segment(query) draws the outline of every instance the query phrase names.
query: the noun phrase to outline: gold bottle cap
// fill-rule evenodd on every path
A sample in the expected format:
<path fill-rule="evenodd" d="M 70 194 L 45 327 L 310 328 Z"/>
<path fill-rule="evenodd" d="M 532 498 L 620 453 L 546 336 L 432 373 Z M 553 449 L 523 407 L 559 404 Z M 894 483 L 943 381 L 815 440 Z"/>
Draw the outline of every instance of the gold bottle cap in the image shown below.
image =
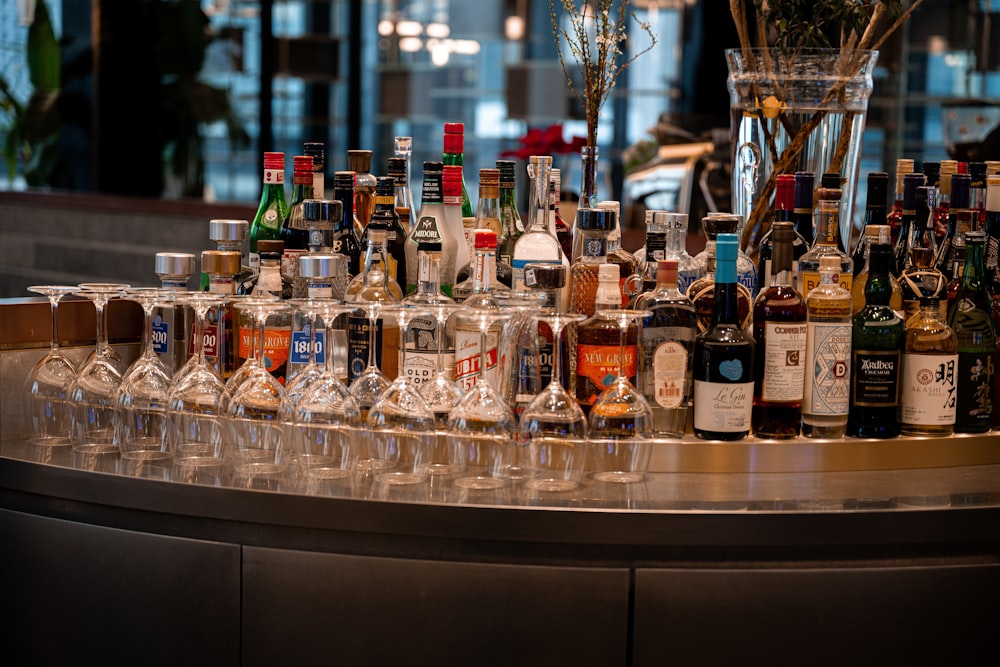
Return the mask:
<path fill-rule="evenodd" d="M 207 250 L 202 252 L 201 259 L 202 272 L 209 274 L 237 275 L 240 271 L 241 261 L 241 253 L 234 251 Z"/>

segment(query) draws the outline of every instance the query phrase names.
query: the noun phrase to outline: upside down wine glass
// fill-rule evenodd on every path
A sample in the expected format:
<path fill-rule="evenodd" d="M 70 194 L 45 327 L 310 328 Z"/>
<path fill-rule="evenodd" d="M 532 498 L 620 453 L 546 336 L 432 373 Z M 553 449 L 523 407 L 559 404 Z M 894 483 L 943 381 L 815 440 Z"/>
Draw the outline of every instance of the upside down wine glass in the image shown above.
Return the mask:
<path fill-rule="evenodd" d="M 349 391 L 354 397 L 362 411 L 362 415 L 366 420 L 368 411 L 385 389 L 389 386 L 390 382 L 380 369 L 377 363 L 378 324 L 383 304 L 374 301 L 357 305 L 364 310 L 368 320 L 368 361 L 365 370 L 349 385 Z"/>
<path fill-rule="evenodd" d="M 453 378 L 454 370 L 454 354 L 446 355 L 444 349 L 448 321 L 450 317 L 460 306 L 451 302 L 429 305 L 420 305 L 425 308 L 435 317 L 435 343 L 436 347 L 435 366 L 435 373 L 431 380 L 422 385 L 419 391 L 434 415 L 437 428 L 447 428 L 448 414 L 462 398 L 463 390 Z M 451 368 L 451 377 L 449 377 L 448 361 Z M 418 340 L 416 347 L 421 348 Z"/>

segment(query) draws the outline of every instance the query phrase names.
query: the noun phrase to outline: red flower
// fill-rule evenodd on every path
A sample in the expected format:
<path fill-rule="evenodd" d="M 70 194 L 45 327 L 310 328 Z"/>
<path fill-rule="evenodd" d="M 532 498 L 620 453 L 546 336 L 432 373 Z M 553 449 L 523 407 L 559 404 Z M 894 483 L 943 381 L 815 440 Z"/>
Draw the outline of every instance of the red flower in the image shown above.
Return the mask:
<path fill-rule="evenodd" d="M 527 133 L 519 139 L 521 149 L 503 151 L 500 155 L 505 158 L 512 157 L 525 160 L 534 155 L 554 155 L 572 153 L 579 153 L 581 148 L 587 143 L 585 137 L 575 135 L 569 143 L 563 139 L 563 127 L 561 123 L 551 125 L 544 130 L 529 129 Z"/>

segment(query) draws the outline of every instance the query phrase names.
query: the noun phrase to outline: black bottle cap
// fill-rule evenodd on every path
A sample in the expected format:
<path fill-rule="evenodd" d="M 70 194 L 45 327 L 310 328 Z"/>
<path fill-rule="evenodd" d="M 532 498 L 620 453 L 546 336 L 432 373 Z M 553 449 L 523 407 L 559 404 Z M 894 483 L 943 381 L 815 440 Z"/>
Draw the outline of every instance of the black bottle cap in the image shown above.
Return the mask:
<path fill-rule="evenodd" d="M 340 221 L 343 217 L 343 209 L 341 201 L 337 200 L 317 199 L 310 199 L 303 201 L 302 205 L 303 219 L 307 221 Z"/>
<path fill-rule="evenodd" d="M 968 165 L 968 172 L 972 179 L 973 180 L 985 180 L 988 174 L 988 170 L 986 162 L 979 161 L 975 162 L 970 162 Z"/>
<path fill-rule="evenodd" d="M 406 167 L 406 159 L 402 157 L 390 157 L 387 161 L 387 173 L 394 176 L 401 174 L 405 175 L 407 170 Z"/>
<path fill-rule="evenodd" d="M 867 207 L 876 206 L 884 207 L 887 205 L 888 189 L 888 173 L 884 172 L 870 172 L 867 178 Z M 839 184 L 834 187 L 839 187 Z"/>
<path fill-rule="evenodd" d="M 904 210 L 916 210 L 917 194 L 918 188 L 924 185 L 925 181 L 925 176 L 921 173 L 912 173 L 904 175 L 903 194 L 903 199 L 902 204 Z M 923 205 L 926 206 L 926 194 Z"/>
<path fill-rule="evenodd" d="M 883 274 L 888 274 L 892 268 L 893 258 L 892 247 L 888 244 L 875 243 L 870 246 L 869 263 L 869 273 L 872 274 L 878 273 Z"/>
<path fill-rule="evenodd" d="M 821 178 L 821 187 L 824 188 L 841 189 L 841 177 L 840 173 L 831 172 L 827 173 L 824 173 Z"/>
<path fill-rule="evenodd" d="M 376 196 L 394 196 L 395 192 L 395 179 L 391 177 L 378 177 L 376 183 L 376 188 L 375 192 Z"/>
<path fill-rule="evenodd" d="M 567 278 L 565 266 L 560 264 L 546 263 L 529 263 L 524 266 L 525 274 L 525 285 L 529 287 L 543 289 L 560 289 L 566 285 Z"/>
<path fill-rule="evenodd" d="M 962 173 L 951 175 L 951 191 L 950 204 L 951 208 L 960 209 L 966 209 L 970 207 L 970 195 L 971 175 Z"/>
<path fill-rule="evenodd" d="M 586 209 L 578 209 L 576 213 L 576 225 L 579 230 L 596 231 L 610 231 L 614 229 L 615 223 L 615 215 L 614 211 L 607 209 L 598 209 L 588 208 Z"/>
<path fill-rule="evenodd" d="M 705 216 L 702 221 L 702 225 L 709 240 L 716 240 L 719 234 L 728 233 L 736 233 L 741 222 L 741 216 L 737 215 L 721 214 Z"/>
<path fill-rule="evenodd" d="M 927 178 L 928 185 L 936 185 L 940 174 L 940 161 L 925 161 L 923 164 L 923 172 Z"/>
<path fill-rule="evenodd" d="M 812 172 L 803 172 L 795 172 L 794 207 L 797 209 L 807 209 L 811 210 L 813 207 L 813 192 L 815 180 L 815 174 Z"/>
<path fill-rule="evenodd" d="M 424 172 L 432 171 L 443 172 L 443 162 L 437 161 L 426 161 L 422 163 Z"/>

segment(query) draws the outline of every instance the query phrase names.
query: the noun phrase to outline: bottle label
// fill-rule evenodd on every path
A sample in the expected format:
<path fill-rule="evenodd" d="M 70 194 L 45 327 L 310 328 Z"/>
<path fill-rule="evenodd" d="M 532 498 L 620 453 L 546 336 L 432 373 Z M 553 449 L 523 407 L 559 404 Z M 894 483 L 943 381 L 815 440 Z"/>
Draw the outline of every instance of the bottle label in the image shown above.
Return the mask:
<path fill-rule="evenodd" d="M 287 373 L 287 367 L 290 357 L 292 334 L 290 327 L 266 327 L 264 331 L 264 340 L 263 351 L 265 368 L 284 386 Z M 249 357 L 252 347 L 256 341 L 251 338 L 258 336 L 258 329 L 241 328 L 239 339 L 239 358 L 244 359 Z M 306 339 L 306 348 L 309 343 Z"/>
<path fill-rule="evenodd" d="M 807 323 L 765 322 L 765 343 L 764 374 L 761 387 L 761 398 L 766 401 L 785 402 L 794 402 L 801 401 L 803 397 L 805 369 L 805 355 L 807 332 Z"/>
<path fill-rule="evenodd" d="M 285 174 L 283 169 L 271 169 L 265 168 L 263 175 L 263 182 L 265 185 L 274 184 L 284 184 L 284 180 Z"/>
<path fill-rule="evenodd" d="M 688 289 L 701 275 L 698 271 L 693 269 L 691 270 L 683 270 L 678 272 L 678 290 L 683 294 L 687 294 Z"/>
<path fill-rule="evenodd" d="M 206 322 L 202 336 L 202 344 L 206 358 L 214 363 L 219 359 L 220 350 L 219 339 L 219 328 L 217 324 Z"/>
<path fill-rule="evenodd" d="M 296 365 L 309 363 L 309 357 L 310 327 L 306 325 L 302 329 L 292 332 L 290 346 L 289 363 Z M 315 353 L 315 363 L 322 366 L 325 362 L 325 331 L 317 331 L 315 335 L 314 345 Z"/>
<path fill-rule="evenodd" d="M 421 216 L 413 227 L 408 240 L 418 244 L 422 242 L 427 243 L 442 243 L 442 236 L 440 230 L 438 221 L 436 216 L 425 215 L 427 216 Z"/>
<path fill-rule="evenodd" d="M 599 345 L 577 344 L 577 398 L 586 404 L 593 405 L 602 391 L 613 383 L 617 377 L 620 367 L 623 374 L 632 380 L 637 376 L 638 352 L 636 345 L 625 345 L 622 351 L 624 358 L 620 359 L 620 345 Z"/>
<path fill-rule="evenodd" d="M 904 354 L 900 422 L 907 424 L 937 426 L 954 424 L 956 417 L 956 371 L 959 355 Z"/>
<path fill-rule="evenodd" d="M 159 355 L 168 355 L 170 352 L 170 343 L 171 339 L 170 332 L 170 322 L 163 320 L 163 313 L 159 313 L 154 316 L 151 335 L 152 339 L 152 344 L 154 352 Z M 166 312 L 173 312 L 173 308 Z"/>
<path fill-rule="evenodd" d="M 418 317 L 412 320 L 407 329 L 406 358 L 405 374 L 408 380 L 419 386 L 429 382 L 436 376 L 438 357 L 437 324 L 434 318 Z M 444 373 L 450 380 L 454 379 L 455 356 L 453 350 L 442 347 L 441 354 Z"/>
<path fill-rule="evenodd" d="M 324 299 L 333 298 L 333 286 L 332 282 L 327 282 L 311 282 L 307 288 L 307 297 L 310 299 Z"/>
<path fill-rule="evenodd" d="M 798 282 L 799 292 L 804 296 L 808 295 L 810 291 L 819 285 L 821 281 L 819 271 L 803 270 L 797 274 L 799 279 Z M 850 293 L 852 286 L 852 273 L 849 271 L 843 271 L 840 275 L 840 285 Z"/>
<path fill-rule="evenodd" d="M 665 253 L 666 249 L 666 234 L 660 233 L 647 232 L 646 239 L 646 257 L 647 263 L 654 263 L 660 260 L 666 259 Z"/>
<path fill-rule="evenodd" d="M 851 372 L 854 398 L 854 405 L 864 407 L 890 407 L 898 405 L 900 366 L 900 352 L 896 350 L 854 350 L 852 356 L 852 368 Z"/>
<path fill-rule="evenodd" d="M 282 255 L 280 272 L 285 275 L 294 278 L 299 275 L 298 266 L 298 258 L 308 252 L 304 249 L 284 249 Z"/>
<path fill-rule="evenodd" d="M 957 378 L 956 382 L 958 389 L 957 393 L 956 422 L 967 424 L 984 421 L 988 429 L 993 409 L 992 400 L 992 387 L 995 368 L 995 353 L 991 351 L 962 352 L 958 354 Z"/>
<path fill-rule="evenodd" d="M 456 334 L 455 369 L 455 380 L 465 392 L 477 384 L 480 373 L 481 358 L 480 349 L 480 335 L 479 331 L 469 332 L 459 330 Z M 494 387 L 498 387 L 497 376 L 499 372 L 498 361 L 498 332 L 491 328 L 487 333 L 486 372 L 488 382 Z"/>
<path fill-rule="evenodd" d="M 524 290 L 526 287 L 524 276 L 525 266 L 530 263 L 537 263 L 560 264 L 561 262 L 557 260 L 552 260 L 525 258 L 518 259 L 516 258 L 511 261 L 512 270 L 512 281 L 513 289 L 518 290 Z"/>
<path fill-rule="evenodd" d="M 754 382 L 740 383 L 723 383 L 694 380 L 694 403 L 693 426 L 700 430 L 715 432 L 733 433 L 749 431 L 751 422 L 752 401 Z"/>
<path fill-rule="evenodd" d="M 809 373 L 805 386 L 802 412 L 813 415 L 837 416 L 849 414 L 850 372 L 850 360 L 852 332 L 850 323 L 827 323 L 809 322 L 807 326 L 807 336 L 805 357 L 808 363 Z"/>
<path fill-rule="evenodd" d="M 369 361 L 370 329 L 370 320 L 366 317 L 351 316 L 348 320 L 348 373 L 349 383 L 353 381 L 364 373 Z M 375 365 L 382 369 L 383 319 L 377 319 L 375 330 Z"/>
<path fill-rule="evenodd" d="M 672 340 L 668 340 L 659 345 L 654 352 L 653 363 L 653 397 L 656 405 L 668 409 L 675 409 L 681 406 L 686 399 L 686 377 L 688 365 L 688 351 L 685 346 Z M 689 332 L 692 330 L 676 328 L 680 332 Z"/>

